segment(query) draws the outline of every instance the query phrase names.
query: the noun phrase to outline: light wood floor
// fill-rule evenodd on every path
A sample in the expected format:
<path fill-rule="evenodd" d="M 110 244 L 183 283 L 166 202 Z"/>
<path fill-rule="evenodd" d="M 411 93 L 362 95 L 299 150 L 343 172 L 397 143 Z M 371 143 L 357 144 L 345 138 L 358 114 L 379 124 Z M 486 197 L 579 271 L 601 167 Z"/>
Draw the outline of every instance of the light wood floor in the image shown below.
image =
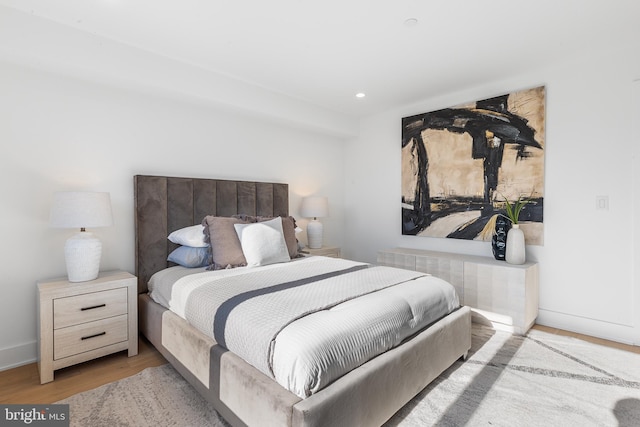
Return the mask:
<path fill-rule="evenodd" d="M 46 404 L 55 402 L 70 396 L 135 374 L 148 367 L 158 366 L 167 363 L 163 356 L 144 338 L 139 338 L 139 354 L 132 357 L 127 357 L 127 351 L 120 352 L 91 361 L 55 371 L 54 376 L 54 381 L 41 385 L 37 365 L 34 363 L 0 372 L 0 403 L 7 404 Z"/>
<path fill-rule="evenodd" d="M 56 371 L 54 381 L 43 385 L 40 384 L 38 371 L 35 363 L 0 372 L 0 403 L 41 404 L 52 403 L 83 391 L 89 390 L 100 386 L 135 374 L 148 367 L 158 366 L 167 362 L 154 347 L 144 338 L 139 339 L 139 355 L 129 358 L 126 351 L 118 353 L 88 362 Z M 548 327 L 534 324 L 534 329 L 556 334 L 575 337 L 590 342 L 640 354 L 640 347 L 632 346 Z"/>
<path fill-rule="evenodd" d="M 566 331 L 559 329 L 535 324 L 532 329 L 540 330 L 549 333 L 572 337 L 596 344 L 614 348 L 635 353 L 640 355 L 640 346 L 634 346 L 607 340 L 577 333 Z"/>

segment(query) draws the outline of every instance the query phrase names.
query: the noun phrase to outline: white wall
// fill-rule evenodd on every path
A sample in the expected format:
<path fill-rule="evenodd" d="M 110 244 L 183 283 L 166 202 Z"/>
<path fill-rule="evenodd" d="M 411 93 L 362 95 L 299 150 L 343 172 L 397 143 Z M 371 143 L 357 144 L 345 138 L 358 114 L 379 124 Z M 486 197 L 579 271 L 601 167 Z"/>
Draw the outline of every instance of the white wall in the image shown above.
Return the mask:
<path fill-rule="evenodd" d="M 65 275 L 62 247 L 70 232 L 48 228 L 48 213 L 53 191 L 82 189 L 111 192 L 115 226 L 94 231 L 104 241 L 103 269 L 134 270 L 133 174 L 155 174 L 289 182 L 291 213 L 296 216 L 301 196 L 312 194 L 329 196 L 331 217 L 324 218 L 326 244 L 341 245 L 347 257 L 374 262 L 378 249 L 403 246 L 491 256 L 488 243 L 400 236 L 400 121 L 402 117 L 544 84 L 547 89 L 547 108 L 545 210 L 545 246 L 528 248 L 528 257 L 541 262 L 540 323 L 621 341 L 640 343 L 640 273 L 633 268 L 640 249 L 640 239 L 631 233 L 640 203 L 638 159 L 632 160 L 632 122 L 640 119 L 631 115 L 632 81 L 640 77 L 640 56 L 631 36 L 615 47 L 589 51 L 514 77 L 405 106 L 362 120 L 360 134 L 346 145 L 339 138 L 356 133 L 352 120 L 272 93 L 251 90 L 220 78 L 211 80 L 203 70 L 185 70 L 183 64 L 170 63 L 139 51 L 2 8 L 0 12 L 0 165 L 0 223 L 2 271 L 0 283 L 0 369 L 36 359 L 36 280 Z M 595 211 L 595 196 L 609 195 L 609 211 Z M 128 79 L 118 73 L 128 67 L 143 71 Z M 161 90 L 167 97 L 149 94 Z M 98 84 L 91 81 L 109 82 L 112 86 Z"/>
<path fill-rule="evenodd" d="M 640 309 L 634 302 L 634 275 L 632 226 L 639 213 L 633 211 L 634 189 L 632 184 L 633 166 L 632 122 L 640 117 L 632 117 L 632 81 L 640 76 L 640 59 L 635 53 L 638 47 L 626 39 L 619 46 L 590 50 L 518 76 L 402 107 L 362 121 L 360 135 L 349 143 L 345 158 L 346 202 L 344 254 L 355 259 L 374 262 L 379 249 L 400 246 L 491 256 L 489 243 L 405 236 L 401 235 L 400 185 L 400 125 L 403 117 L 545 84 L 547 97 L 546 114 L 544 246 L 527 246 L 528 258 L 540 262 L 540 306 L 539 323 L 620 341 L 640 343 L 640 325 L 633 325 Z M 596 210 L 597 195 L 609 195 L 609 211 Z"/>
<path fill-rule="evenodd" d="M 221 106 L 228 110 L 260 115 L 289 126 L 301 127 L 336 136 L 354 135 L 355 127 L 349 117 L 261 87 L 254 85 L 196 66 L 147 51 L 76 28 L 60 24 L 37 16 L 0 5 L 0 57 L 9 62 L 27 65 L 85 79 L 109 83 L 139 91 L 170 93 L 174 96 Z"/>
<path fill-rule="evenodd" d="M 632 115 L 633 127 L 633 150 L 632 154 L 633 168 L 633 216 L 632 220 L 633 250 L 633 301 L 635 309 L 635 319 L 634 324 L 637 338 L 637 331 L 640 331 L 640 226 L 636 220 L 640 211 L 640 80 L 633 81 L 633 111 Z"/>
<path fill-rule="evenodd" d="M 227 112 L 211 107 L 101 85 L 0 61 L 0 199 L 0 223 L 2 272 L 0 283 L 0 369 L 32 361 L 36 359 L 36 280 L 65 276 L 63 244 L 72 231 L 48 228 L 48 215 L 53 192 L 67 190 L 90 190 L 111 192 L 115 226 L 93 230 L 103 242 L 102 269 L 134 270 L 133 174 L 149 174 L 271 181 L 289 183 L 291 213 L 296 217 L 301 196 L 316 194 L 329 196 L 331 217 L 323 219 L 326 241 L 331 244 L 342 245 L 343 165 L 335 159 L 342 159 L 344 143 L 340 139 L 264 121 L 258 117 Z"/>

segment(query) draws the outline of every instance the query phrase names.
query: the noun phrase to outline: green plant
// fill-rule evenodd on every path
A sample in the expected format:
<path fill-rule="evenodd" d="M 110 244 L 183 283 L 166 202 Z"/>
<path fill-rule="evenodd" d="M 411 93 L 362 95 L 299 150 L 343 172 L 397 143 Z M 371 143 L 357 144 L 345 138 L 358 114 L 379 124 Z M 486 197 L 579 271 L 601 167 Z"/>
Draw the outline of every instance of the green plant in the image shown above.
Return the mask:
<path fill-rule="evenodd" d="M 507 198 L 503 196 L 504 198 L 506 217 L 514 224 L 518 224 L 519 216 L 521 211 L 526 204 L 530 202 L 527 198 L 519 197 L 517 201 L 511 203 Z"/>
<path fill-rule="evenodd" d="M 529 198 L 519 197 L 517 201 L 511 202 L 501 194 L 504 199 L 505 209 L 506 215 L 499 213 L 492 215 L 479 234 L 482 240 L 486 240 L 492 237 L 495 232 L 495 228 L 498 215 L 504 217 L 512 222 L 512 224 L 518 224 L 520 212 L 526 204 L 531 202 Z"/>

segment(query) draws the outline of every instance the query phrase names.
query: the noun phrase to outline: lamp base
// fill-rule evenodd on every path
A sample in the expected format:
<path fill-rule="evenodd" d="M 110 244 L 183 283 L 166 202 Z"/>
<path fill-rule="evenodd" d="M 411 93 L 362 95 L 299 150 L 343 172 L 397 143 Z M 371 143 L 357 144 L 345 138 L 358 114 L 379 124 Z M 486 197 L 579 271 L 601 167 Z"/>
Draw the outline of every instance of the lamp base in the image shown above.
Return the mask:
<path fill-rule="evenodd" d="M 307 226 L 307 231 L 308 247 L 314 249 L 318 249 L 322 247 L 323 241 L 323 226 L 321 222 L 314 218 Z"/>
<path fill-rule="evenodd" d="M 67 239 L 65 246 L 65 256 L 68 278 L 69 282 L 81 282 L 93 280 L 97 278 L 99 273 L 102 245 L 99 239 L 95 237 L 89 232 L 80 232 Z"/>

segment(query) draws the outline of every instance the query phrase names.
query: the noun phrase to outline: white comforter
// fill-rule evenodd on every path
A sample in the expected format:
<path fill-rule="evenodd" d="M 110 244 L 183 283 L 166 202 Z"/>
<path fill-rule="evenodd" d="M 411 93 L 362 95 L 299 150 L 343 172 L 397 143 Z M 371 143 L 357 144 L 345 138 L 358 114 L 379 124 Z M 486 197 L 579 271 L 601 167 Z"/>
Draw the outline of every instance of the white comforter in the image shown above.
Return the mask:
<path fill-rule="evenodd" d="M 289 324 L 280 331 L 271 345 L 268 368 L 258 361 L 246 360 L 272 377 L 284 387 L 303 398 L 308 396 L 368 360 L 397 345 L 406 338 L 457 308 L 459 303 L 453 287 L 444 281 L 429 275 L 422 275 L 417 278 L 346 301 L 329 308 L 309 314 Z M 246 275 L 256 281 L 256 268 L 238 268 L 229 270 L 207 271 L 174 267 L 155 274 L 149 285 L 152 298 L 186 319 L 205 334 L 213 337 L 211 322 L 215 313 L 199 313 L 199 319 L 187 314 L 188 298 L 193 294 L 200 298 L 208 292 L 219 293 L 226 279 Z M 329 269 L 356 267 L 363 263 L 320 257 L 309 257 L 289 263 L 259 267 L 271 281 L 274 275 L 290 276 L 291 265 L 295 264 L 295 271 L 304 268 L 314 272 L 326 264 Z"/>

